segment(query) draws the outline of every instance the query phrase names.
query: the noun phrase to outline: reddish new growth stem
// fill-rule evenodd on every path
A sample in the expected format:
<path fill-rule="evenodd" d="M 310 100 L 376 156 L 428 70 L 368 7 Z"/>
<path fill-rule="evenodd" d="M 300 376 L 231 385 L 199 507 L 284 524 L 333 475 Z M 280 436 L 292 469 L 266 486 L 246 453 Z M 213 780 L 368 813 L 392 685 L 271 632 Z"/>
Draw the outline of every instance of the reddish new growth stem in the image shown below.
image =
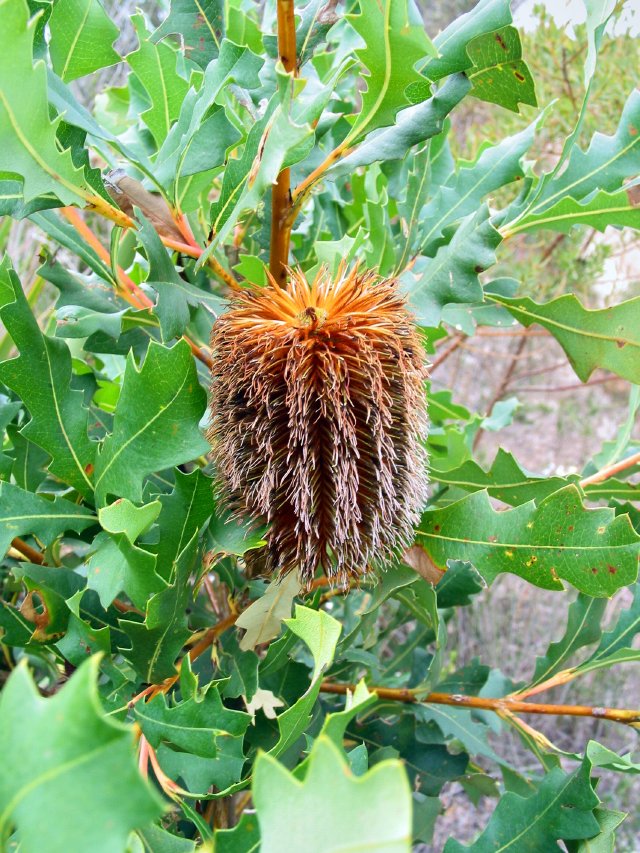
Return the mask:
<path fill-rule="evenodd" d="M 291 203 L 290 182 L 290 171 L 287 167 L 281 171 L 273 188 L 270 252 L 270 272 L 278 283 L 283 285 L 286 281 L 291 229 L 286 222 Z M 297 57 L 294 4 L 293 0 L 277 0 L 278 49 L 281 62 L 287 72 L 297 75 Z"/>
<path fill-rule="evenodd" d="M 119 288 L 120 295 L 135 308 L 152 310 L 154 306 L 153 302 L 125 272 L 119 265 L 115 271 L 117 283 Z M 76 230 L 106 264 L 111 266 L 111 258 L 109 253 L 84 221 L 76 208 L 69 207 L 60 209 L 62 214 L 73 225 Z M 210 354 L 206 348 L 197 344 L 188 335 L 183 335 L 184 340 L 188 343 L 195 357 L 211 369 L 213 363 Z"/>

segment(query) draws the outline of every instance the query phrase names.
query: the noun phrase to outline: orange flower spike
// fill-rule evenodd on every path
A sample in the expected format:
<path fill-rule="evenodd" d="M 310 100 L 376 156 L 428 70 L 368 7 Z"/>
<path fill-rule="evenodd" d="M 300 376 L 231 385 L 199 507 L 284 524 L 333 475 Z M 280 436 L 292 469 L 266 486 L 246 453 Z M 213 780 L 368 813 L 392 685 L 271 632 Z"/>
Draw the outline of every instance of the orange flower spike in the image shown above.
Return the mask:
<path fill-rule="evenodd" d="M 211 342 L 214 354 L 209 435 L 221 485 L 233 508 L 269 524 L 265 569 L 279 572 L 298 571 L 304 584 L 310 585 L 318 569 L 342 584 L 389 558 L 410 542 L 426 496 L 426 368 L 424 351 L 395 280 L 384 280 L 371 273 L 342 267 L 334 278 L 323 268 L 310 285 L 301 271 L 294 271 L 286 288 L 276 285 L 243 291 L 214 325 Z"/>

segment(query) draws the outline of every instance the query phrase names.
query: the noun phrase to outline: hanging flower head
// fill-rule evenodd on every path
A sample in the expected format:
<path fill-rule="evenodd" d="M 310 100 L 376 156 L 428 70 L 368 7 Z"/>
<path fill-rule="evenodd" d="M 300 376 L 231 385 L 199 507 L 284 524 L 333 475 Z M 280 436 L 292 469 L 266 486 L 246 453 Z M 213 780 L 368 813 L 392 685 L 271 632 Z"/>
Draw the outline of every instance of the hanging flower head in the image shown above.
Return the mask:
<path fill-rule="evenodd" d="M 234 507 L 268 523 L 266 570 L 280 572 L 297 571 L 308 586 L 320 566 L 326 575 L 343 583 L 389 557 L 409 542 L 426 497 L 426 371 L 424 351 L 395 280 L 342 266 L 334 278 L 323 268 L 310 285 L 301 271 L 293 272 L 286 289 L 276 285 L 244 291 L 214 325 L 212 335 L 213 358 L 210 438 L 221 486 Z"/>

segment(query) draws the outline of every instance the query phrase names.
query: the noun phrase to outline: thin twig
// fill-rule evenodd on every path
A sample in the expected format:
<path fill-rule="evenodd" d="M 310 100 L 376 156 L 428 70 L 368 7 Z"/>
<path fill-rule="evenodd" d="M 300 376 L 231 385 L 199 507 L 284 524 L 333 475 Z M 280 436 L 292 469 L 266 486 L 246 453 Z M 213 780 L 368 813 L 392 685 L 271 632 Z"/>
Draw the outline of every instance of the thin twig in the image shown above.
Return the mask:
<path fill-rule="evenodd" d="M 464 341 L 466 336 L 462 333 L 458 333 L 453 339 L 447 348 L 443 350 L 443 352 L 436 357 L 430 366 L 430 373 L 432 373 L 458 349 Z"/>
<path fill-rule="evenodd" d="M 592 475 L 580 481 L 579 485 L 584 488 L 585 486 L 603 481 L 617 474 L 622 471 L 634 466 L 640 464 L 640 451 L 622 460 L 610 465 L 604 467 Z"/>
<path fill-rule="evenodd" d="M 119 294 L 135 308 L 151 310 L 154 308 L 154 303 L 118 265 L 116 271 Z M 80 216 L 76 208 L 61 208 L 62 213 L 78 232 L 106 264 L 111 265 L 110 254 Z M 212 357 L 207 347 L 197 344 L 188 335 L 182 335 L 183 339 L 188 343 L 195 357 L 211 369 L 213 365 Z"/>
<path fill-rule="evenodd" d="M 518 393 L 526 393 L 535 392 L 544 393 L 561 392 L 575 390 L 580 390 L 591 387 L 596 385 L 603 384 L 620 379 L 613 374 L 608 376 L 596 378 L 584 383 L 573 383 L 564 385 L 550 386 L 524 386 L 511 389 Z"/>
<path fill-rule="evenodd" d="M 414 690 L 402 688 L 369 687 L 368 691 L 375 693 L 380 699 L 408 703 L 435 704 L 491 711 L 498 713 L 503 711 L 543 715 L 590 717 L 597 719 L 604 719 L 637 727 L 640 723 L 640 709 L 614 709 L 596 706 L 531 703 L 507 697 L 493 698 L 433 692 L 423 696 Z M 356 684 L 343 684 L 327 681 L 323 681 L 320 687 L 321 692 L 343 695 L 355 692 Z"/>

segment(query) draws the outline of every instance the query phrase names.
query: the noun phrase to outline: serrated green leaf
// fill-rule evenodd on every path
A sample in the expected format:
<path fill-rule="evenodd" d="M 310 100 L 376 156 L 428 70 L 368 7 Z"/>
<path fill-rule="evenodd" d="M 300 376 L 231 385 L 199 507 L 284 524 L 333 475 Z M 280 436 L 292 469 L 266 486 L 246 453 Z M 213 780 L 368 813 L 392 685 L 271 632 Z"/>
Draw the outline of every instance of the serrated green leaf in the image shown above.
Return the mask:
<path fill-rule="evenodd" d="M 215 847 L 216 853 L 255 853 L 259 850 L 260 840 L 259 826 L 256 815 L 245 812 L 239 822 L 232 830 L 215 830 Z"/>
<path fill-rule="evenodd" d="M 603 309 L 586 309 L 574 294 L 565 294 L 547 303 L 539 304 L 527 297 L 509 298 L 487 293 L 487 299 L 502 305 L 526 328 L 537 322 L 550 331 L 564 349 L 578 377 L 585 382 L 596 368 L 603 368 L 635 383 L 640 383 L 640 297 Z"/>
<path fill-rule="evenodd" d="M 5 260 L 0 266 L 0 316 L 19 351 L 19 357 L 0 363 L 0 380 L 21 396 L 32 418 L 22 430 L 23 435 L 52 456 L 49 471 L 87 497 L 93 492 L 93 486 L 91 477 L 97 446 L 87 437 L 88 411 L 82 404 L 82 393 L 71 388 L 72 367 L 70 353 L 65 343 L 42 334 L 32 313 L 16 275 Z"/>
<path fill-rule="evenodd" d="M 28 217 L 33 213 L 38 211 L 61 206 L 61 202 L 53 193 L 43 194 L 25 203 L 23 189 L 23 181 L 7 179 L 0 181 L 0 216 L 9 216 L 14 219 L 18 220 Z"/>
<path fill-rule="evenodd" d="M 98 593 L 102 606 L 106 609 L 120 592 L 124 590 L 138 608 L 144 609 L 151 594 L 164 589 L 166 584 L 155 572 L 156 557 L 133 542 L 156 516 L 159 509 L 159 503 L 155 502 L 147 507 L 136 508 L 127 501 L 120 504 L 127 508 L 119 514 L 117 504 L 99 511 L 99 516 L 105 532 L 99 534 L 93 542 L 91 555 L 87 563 L 87 586 Z M 133 516 L 118 519 L 117 514 Z"/>
<path fill-rule="evenodd" d="M 458 468 L 442 472 L 435 467 L 430 469 L 430 479 L 441 484 L 473 492 L 486 489 L 490 496 L 510 505 L 517 506 L 532 500 L 539 501 L 579 478 L 544 477 L 528 474 L 522 470 L 512 454 L 500 448 L 490 468 L 486 472 L 474 460 L 469 460 Z"/>
<path fill-rule="evenodd" d="M 574 667 L 574 671 L 582 674 L 596 669 L 605 668 L 614 664 L 640 659 L 640 650 L 633 648 L 634 639 L 640 631 L 640 584 L 636 583 L 632 601 L 629 607 L 622 611 L 613 627 L 602 635 L 600 642 L 591 656 L 578 666 Z"/>
<path fill-rule="evenodd" d="M 198 381 L 196 370 L 189 347 L 183 340 L 170 349 L 151 341 L 144 363 L 138 369 L 132 356 L 128 357 L 121 391 L 117 405 L 111 434 L 107 436 L 96 458 L 95 482 L 97 502 L 103 505 L 109 493 L 135 501 L 141 500 L 143 479 L 152 472 L 188 461 L 209 450 L 209 446 L 200 433 L 198 425 L 206 404 L 206 396 Z"/>
<path fill-rule="evenodd" d="M 120 620 L 120 626 L 131 642 L 131 648 L 122 650 L 123 655 L 130 661 L 144 682 L 153 684 L 175 675 L 175 661 L 189 633 L 187 626 L 187 608 L 193 594 L 189 579 L 197 551 L 197 535 L 195 532 L 175 559 L 175 573 L 170 584 L 149 599 L 146 608 L 146 617 L 144 623 L 130 620 Z"/>
<path fill-rule="evenodd" d="M 467 73 L 472 86 L 471 94 L 481 100 L 500 105 L 514 112 L 518 112 L 520 103 L 537 106 L 534 82 L 530 72 L 522 57 L 522 48 L 518 31 L 513 26 L 506 26 L 494 32 L 480 35 L 467 44 L 466 51 L 473 64 Z"/>
<path fill-rule="evenodd" d="M 22 191 L 25 204 L 40 196 L 52 193 L 64 204 L 81 204 L 90 195 L 82 170 L 74 167 L 69 150 L 60 152 L 55 134 L 60 120 L 50 121 L 47 93 L 46 68 L 40 59 L 33 65 L 33 39 L 37 19 L 29 20 L 29 10 L 25 0 L 1 0 L 0 5 L 0 30 L 6 35 L 4 48 L 0 55 L 0 145 L 5 163 L 11 164 L 11 171 L 21 177 L 23 182 Z"/>
<path fill-rule="evenodd" d="M 616 853 L 616 840 L 615 831 L 626 818 L 628 813 L 599 807 L 594 810 L 594 814 L 599 826 L 598 834 L 588 839 L 577 842 L 567 842 L 567 850 L 571 853 Z"/>
<path fill-rule="evenodd" d="M 212 684 L 201 697 L 186 700 L 169 706 L 163 694 L 146 704 L 136 705 L 136 718 L 149 742 L 156 748 L 163 742 L 168 742 L 183 751 L 206 758 L 215 759 L 218 754 L 218 742 L 220 738 L 232 738 L 239 739 L 241 743 L 251 719 L 249 714 L 224 708 L 217 686 Z"/>
<path fill-rule="evenodd" d="M 161 801 L 139 774 L 135 761 L 133 730 L 105 716 L 99 702 L 96 686 L 98 659 L 94 657 L 52 698 L 42 699 L 25 665 L 18 668 L 11 677 L 0 698 L 0 737 L 4 770 L 0 777 L 0 834 L 4 845 L 13 825 L 16 829 L 23 853 L 40 853 L 45 838 L 48 852 L 59 853 L 90 848 L 97 853 L 120 853 L 125 848 L 129 832 L 158 818 L 164 810 Z"/>
<path fill-rule="evenodd" d="M 440 133 L 443 129 L 445 118 L 469 91 L 470 85 L 466 77 L 461 74 L 452 77 L 428 100 L 405 109 L 398 113 L 396 125 L 366 138 L 353 152 L 337 162 L 326 171 L 328 176 L 337 177 L 352 173 L 356 167 L 368 165 L 380 161 L 392 161 L 403 157 L 410 148 Z"/>
<path fill-rule="evenodd" d="M 490 745 L 487 737 L 490 730 L 486 725 L 473 719 L 469 710 L 443 705 L 420 704 L 414 708 L 417 720 L 423 723 L 435 723 L 447 739 L 452 738 L 458 740 L 470 755 L 482 755 L 500 764 L 508 763 L 498 755 Z"/>
<path fill-rule="evenodd" d="M 415 70 L 415 66 L 422 60 L 435 55 L 435 50 L 422 25 L 410 22 L 407 0 L 361 0 L 359 14 L 347 16 L 351 25 L 365 42 L 365 48 L 356 49 L 357 56 L 368 70 L 367 88 L 362 97 L 362 107 L 344 144 L 349 145 L 364 134 L 377 128 L 392 125 L 399 110 L 411 103 L 406 90 L 412 85 L 424 83 L 424 78 Z"/>
<path fill-rule="evenodd" d="M 119 29 L 106 14 L 99 0 L 59 0 L 54 6 L 49 22 L 50 38 L 49 49 L 53 68 L 63 81 L 70 81 L 119 62 L 121 56 L 111 47 L 119 34 Z"/>
<path fill-rule="evenodd" d="M 138 830 L 137 835 L 143 843 L 145 851 L 153 851 L 153 853 L 195 853 L 196 849 L 195 841 L 189 839 L 177 836 L 155 825 L 151 825 L 143 830 Z"/>
<path fill-rule="evenodd" d="M 140 225 L 138 232 L 141 242 L 145 248 L 149 262 L 149 272 L 146 284 L 158 294 L 154 312 L 160 322 L 163 341 L 167 342 L 183 334 L 190 320 L 190 306 L 206 305 L 210 311 L 216 315 L 224 309 L 224 302 L 219 296 L 201 289 L 181 279 L 156 230 L 143 215 L 139 214 Z"/>
<path fill-rule="evenodd" d="M 422 208 L 420 218 L 424 224 L 419 232 L 419 244 L 423 249 L 427 249 L 440 239 L 443 231 L 450 224 L 474 213 L 487 195 L 512 182 L 521 179 L 524 175 L 522 159 L 533 143 L 538 119 L 526 128 L 513 136 L 507 137 L 495 145 L 483 148 L 474 162 L 464 163 L 461 168 L 450 176 L 431 201 Z"/>
<path fill-rule="evenodd" d="M 354 777 L 336 746 L 322 734 L 314 743 L 304 781 L 300 781 L 268 754 L 261 754 L 256 761 L 253 795 L 260 827 L 260 850 L 264 853 L 280 853 L 284 848 L 293 853 L 328 853 L 348 849 L 374 849 L 383 853 L 409 853 L 411 846 L 411 795 L 406 775 L 400 761 L 384 761 L 362 776 Z M 323 810 L 316 807 L 321 800 L 324 805 Z"/>
<path fill-rule="evenodd" d="M 512 23 L 511 6 L 510 0 L 480 0 L 468 13 L 459 16 L 433 39 L 439 55 L 429 61 L 425 68 L 426 75 L 432 80 L 438 80 L 453 73 L 464 71 L 474 65 L 467 52 L 467 45 L 475 39 L 506 27 Z"/>
<path fill-rule="evenodd" d="M 274 184 L 282 168 L 289 166 L 306 156 L 313 141 L 313 131 L 309 124 L 300 125 L 294 122 L 291 116 L 291 88 L 288 76 L 283 74 L 279 82 L 279 90 L 272 99 L 262 120 L 256 123 L 249 134 L 241 157 L 230 161 L 225 172 L 220 198 L 212 205 L 212 225 L 213 239 L 196 264 L 197 269 L 202 267 L 215 248 L 226 240 L 241 214 L 248 209 L 256 210 L 267 190 Z"/>
<path fill-rule="evenodd" d="M 459 606 L 467 606 L 472 603 L 471 596 L 476 595 L 487 587 L 482 577 L 471 563 L 453 560 L 448 562 L 446 571 L 436 587 L 438 607 L 443 608 Z"/>
<path fill-rule="evenodd" d="M 534 191 L 533 198 L 511 222 L 506 224 L 507 229 L 516 227 L 525 217 L 536 216 L 547 211 L 563 199 L 569 197 L 578 201 L 588 199 L 591 194 L 597 192 L 616 192 L 627 178 L 636 174 L 637 160 L 640 142 L 640 92 L 634 89 L 625 105 L 616 132 L 613 136 L 595 133 L 586 152 L 574 146 L 563 170 L 544 177 Z"/>
<path fill-rule="evenodd" d="M 311 711 L 318 697 L 323 673 L 332 661 L 342 627 L 340 623 L 323 611 L 316 611 L 296 604 L 294 618 L 285 620 L 286 626 L 310 648 L 313 657 L 314 667 L 310 684 L 306 692 L 290 707 L 277 717 L 279 739 L 275 746 L 270 750 L 270 754 L 276 756 L 280 755 L 293 745 L 306 729 L 309 723 Z"/>
<path fill-rule="evenodd" d="M 151 36 L 151 42 L 158 42 L 172 34 L 181 36 L 186 54 L 189 59 L 205 70 L 211 61 L 217 57 L 221 49 L 224 23 L 223 16 L 224 0 L 172 0 L 169 14 Z"/>
<path fill-rule="evenodd" d="M 202 85 L 198 91 L 191 89 L 184 99 L 178 119 L 168 134 L 157 156 L 153 174 L 164 184 L 169 184 L 177 175 L 188 174 L 188 162 L 192 145 L 198 147 L 198 137 L 204 133 L 204 126 L 211 118 L 210 111 L 224 86 L 234 83 L 250 90 L 260 87 L 259 72 L 263 64 L 263 59 L 250 51 L 225 39 L 221 44 L 220 55 L 210 63 L 206 69 Z M 213 158 L 209 163 L 224 159 L 225 134 L 220 138 L 210 139 L 208 156 Z M 225 125 L 224 132 L 229 132 Z"/>
<path fill-rule="evenodd" d="M 127 55 L 126 61 L 148 94 L 151 106 L 140 115 L 142 119 L 150 130 L 159 148 L 170 130 L 173 123 L 178 117 L 181 106 L 189 87 L 188 82 L 177 73 L 177 52 L 165 44 L 153 44 L 146 29 L 144 18 L 141 14 L 135 14 L 131 19 L 139 40 L 139 45 L 137 50 Z"/>
<path fill-rule="evenodd" d="M 448 559 L 470 560 L 489 583 L 503 572 L 513 573 L 533 584 L 548 589 L 563 589 L 562 580 L 566 580 L 582 592 L 595 597 L 610 596 L 619 588 L 635 581 L 637 576 L 640 538 L 631 525 L 628 516 L 616 516 L 610 508 L 584 509 L 576 486 L 568 486 L 544 499 L 537 507 L 533 501 L 503 512 L 495 512 L 485 492 L 478 492 L 442 509 L 429 510 L 423 516 L 417 538 L 437 565 L 444 567 Z"/>
<path fill-rule="evenodd" d="M 96 523 L 97 519 L 90 509 L 78 505 L 59 497 L 49 500 L 42 496 L 24 490 L 16 485 L 6 482 L 0 482 L 0 551 L 3 557 L 10 546 L 12 538 L 29 534 L 37 536 L 47 545 L 51 544 L 55 538 L 69 530 L 79 532 Z"/>
<path fill-rule="evenodd" d="M 593 598 L 581 594 L 570 606 L 565 631 L 561 639 L 550 644 L 545 654 L 537 658 L 534 674 L 530 682 L 526 685 L 527 689 L 537 685 L 550 678 L 561 670 L 567 668 L 567 663 L 577 650 L 598 641 L 601 636 L 600 624 L 605 611 L 606 600 Z"/>
<path fill-rule="evenodd" d="M 495 263 L 495 250 L 501 241 L 501 237 L 489 220 L 487 208 L 484 204 L 476 213 L 472 213 L 463 220 L 448 243 L 439 248 L 434 257 L 421 257 L 412 271 L 403 277 L 412 307 L 419 323 L 426 326 L 438 326 L 444 306 L 454 303 L 475 303 L 482 300 L 482 288 L 478 279 L 479 274 Z"/>
<path fill-rule="evenodd" d="M 201 528 L 213 511 L 212 482 L 197 469 L 186 475 L 176 468 L 175 473 L 175 484 L 173 492 L 159 497 L 162 508 L 158 520 L 160 535 L 159 543 L 155 549 L 157 556 L 157 572 L 167 580 L 172 576 L 177 557 L 196 531 Z"/>
<path fill-rule="evenodd" d="M 526 215 L 512 227 L 506 226 L 503 236 L 511 236 L 521 232 L 547 229 L 567 233 L 576 225 L 590 226 L 603 233 L 609 225 L 617 228 L 628 227 L 640 229 L 640 208 L 633 200 L 630 190 L 625 188 L 612 194 L 604 191 L 597 192 L 586 201 L 578 200 L 569 196 L 563 198 L 545 211 Z"/>
<path fill-rule="evenodd" d="M 600 801 L 591 787 L 589 776 L 591 765 L 586 759 L 573 774 L 569 775 L 557 768 L 546 775 L 536 791 L 528 797 L 522 797 L 510 792 L 506 793 L 499 802 L 486 828 L 475 842 L 469 845 L 463 845 L 451 838 L 446 844 L 443 853 L 461 853 L 466 850 L 475 853 L 487 853 L 499 850 L 512 853 L 528 850 L 539 851 L 555 849 L 557 840 L 574 840 L 590 838 L 600 830 L 594 812 Z"/>

